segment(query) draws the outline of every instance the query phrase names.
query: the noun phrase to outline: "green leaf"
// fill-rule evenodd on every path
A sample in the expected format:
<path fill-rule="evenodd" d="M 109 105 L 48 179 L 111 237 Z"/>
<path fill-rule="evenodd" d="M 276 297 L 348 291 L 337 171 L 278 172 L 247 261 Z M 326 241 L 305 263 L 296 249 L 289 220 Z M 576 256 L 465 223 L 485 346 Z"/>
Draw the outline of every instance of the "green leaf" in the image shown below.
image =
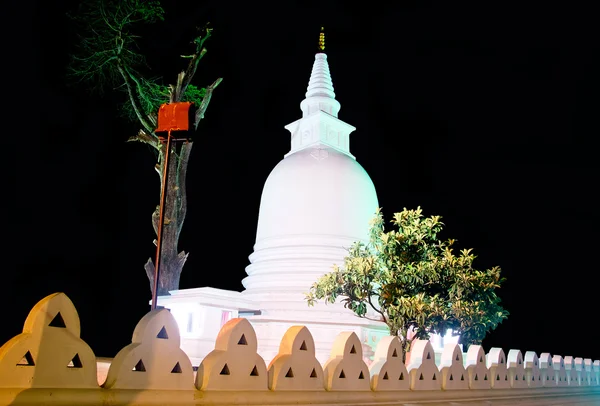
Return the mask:
<path fill-rule="evenodd" d="M 452 248 L 457 241 L 451 239 L 443 241 L 436 238 L 444 228 L 439 216 L 425 217 L 420 206 L 415 210 L 405 210 L 394 214 L 391 222 L 393 229 L 388 232 L 384 231 L 382 210 L 378 210 L 371 222 L 369 245 L 355 242 L 348 251 L 343 267 L 334 267 L 334 272 L 319 279 L 312 291 L 320 294 L 312 296 L 317 299 L 330 298 L 338 295 L 347 298 L 346 305 L 359 316 L 364 317 L 369 307 L 378 312 L 391 331 L 404 331 L 412 325 L 416 326 L 419 337 L 428 338 L 430 333 L 450 328 L 461 333 L 463 343 L 480 343 L 487 333 L 508 317 L 508 312 L 500 307 L 500 300 L 495 292 L 505 279 L 500 277 L 501 268 L 495 267 L 483 272 L 472 267 L 475 256 L 472 249 L 461 249 L 458 257 L 454 256 Z"/>

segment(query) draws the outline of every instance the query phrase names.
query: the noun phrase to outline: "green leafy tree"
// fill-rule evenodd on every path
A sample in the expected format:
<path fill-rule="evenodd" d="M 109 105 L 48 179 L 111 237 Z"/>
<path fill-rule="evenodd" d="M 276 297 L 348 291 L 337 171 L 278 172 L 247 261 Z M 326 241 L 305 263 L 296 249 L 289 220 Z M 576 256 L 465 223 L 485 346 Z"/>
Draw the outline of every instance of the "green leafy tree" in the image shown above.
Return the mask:
<path fill-rule="evenodd" d="M 76 83 L 85 82 L 96 90 L 115 89 L 122 90 L 125 94 L 122 113 L 140 124 L 140 130 L 127 141 L 144 143 L 150 146 L 157 158 L 156 170 L 162 186 L 166 144 L 156 135 L 158 108 L 164 103 L 191 101 L 197 106 L 193 124 L 195 130 L 206 111 L 214 90 L 221 82 L 221 77 L 205 88 L 195 86 L 191 82 L 196 73 L 199 63 L 206 53 L 205 42 L 210 38 L 212 29 L 206 25 L 191 42 L 192 48 L 189 55 L 181 56 L 187 60 L 187 67 L 179 73 L 174 84 L 164 85 L 159 78 L 146 78 L 141 71 L 147 68 L 146 58 L 141 51 L 139 30 L 148 29 L 148 24 L 153 24 L 164 20 L 164 11 L 159 1 L 129 0 L 84 0 L 70 17 L 77 27 L 78 40 L 68 68 L 69 75 Z M 164 210 L 164 225 L 162 234 L 160 274 L 157 290 L 159 295 L 167 295 L 170 290 L 178 289 L 181 272 L 188 256 L 184 251 L 178 252 L 178 241 L 187 211 L 186 186 L 186 173 L 193 144 L 192 140 L 182 143 L 172 143 L 169 155 Z M 155 268 L 154 261 L 150 257 L 144 266 L 153 291 Z M 154 230 L 158 232 L 159 208 L 158 204 L 151 217 Z"/>
<path fill-rule="evenodd" d="M 335 265 L 332 272 L 325 274 L 312 285 L 306 296 L 309 306 L 322 299 L 329 303 L 340 301 L 358 316 L 383 321 L 389 328 L 390 334 L 400 336 L 405 354 L 414 338 L 429 339 L 431 333 L 444 334 L 449 327 L 458 335 L 462 345 L 480 344 L 484 337 L 509 315 L 500 305 L 500 300 L 495 292 L 504 280 L 500 275 L 500 267 L 494 267 L 485 271 L 479 271 L 473 267 L 474 256 L 471 249 L 464 249 L 456 256 L 453 250 L 454 240 L 441 241 L 438 237 L 444 226 L 439 215 L 425 218 L 420 207 L 415 210 L 405 210 L 395 214 L 391 223 L 397 229 L 385 232 L 383 214 L 378 210 L 370 226 L 370 243 L 355 242 L 350 249 L 342 267 Z"/>

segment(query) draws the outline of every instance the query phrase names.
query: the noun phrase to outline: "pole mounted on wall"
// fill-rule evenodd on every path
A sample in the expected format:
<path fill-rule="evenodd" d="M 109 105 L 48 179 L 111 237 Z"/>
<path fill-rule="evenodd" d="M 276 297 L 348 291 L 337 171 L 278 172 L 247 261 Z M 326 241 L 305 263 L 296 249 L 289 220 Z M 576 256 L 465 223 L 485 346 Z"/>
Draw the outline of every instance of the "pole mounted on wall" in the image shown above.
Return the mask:
<path fill-rule="evenodd" d="M 191 102 L 176 102 L 163 104 L 159 107 L 157 128 L 155 132 L 161 143 L 165 144 L 160 200 L 159 211 L 159 216 L 157 228 L 157 235 L 155 269 L 152 293 L 152 299 L 151 310 L 156 309 L 160 274 L 162 247 L 162 240 L 164 224 L 164 217 L 166 198 L 168 191 L 169 160 L 172 147 L 172 143 L 182 142 L 180 141 L 190 142 L 193 129 L 193 124 L 195 113 L 195 105 Z"/>

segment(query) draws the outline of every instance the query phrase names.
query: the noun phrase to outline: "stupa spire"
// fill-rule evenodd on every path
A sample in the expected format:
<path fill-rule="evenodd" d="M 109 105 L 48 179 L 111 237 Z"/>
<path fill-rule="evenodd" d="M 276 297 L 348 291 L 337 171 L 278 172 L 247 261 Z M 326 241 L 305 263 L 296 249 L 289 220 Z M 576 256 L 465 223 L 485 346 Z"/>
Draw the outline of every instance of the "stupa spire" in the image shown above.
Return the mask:
<path fill-rule="evenodd" d="M 303 118 L 317 111 L 322 111 L 336 117 L 340 109 L 340 103 L 336 100 L 329 67 L 327 60 L 327 56 L 324 52 L 325 46 L 325 38 L 324 29 L 322 26 L 319 38 L 319 52 L 315 55 L 315 59 L 305 97 L 300 106 L 303 113 Z"/>
<path fill-rule="evenodd" d="M 321 31 L 319 37 L 319 50 L 320 52 L 324 52 L 325 46 L 325 38 L 324 27 L 321 27 Z"/>

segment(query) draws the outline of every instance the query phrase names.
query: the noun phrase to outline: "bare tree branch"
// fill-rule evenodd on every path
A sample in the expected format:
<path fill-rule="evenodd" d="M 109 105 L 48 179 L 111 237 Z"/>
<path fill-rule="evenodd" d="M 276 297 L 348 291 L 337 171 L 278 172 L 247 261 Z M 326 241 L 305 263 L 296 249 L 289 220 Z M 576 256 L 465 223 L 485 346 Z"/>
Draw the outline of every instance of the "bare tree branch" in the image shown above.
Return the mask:
<path fill-rule="evenodd" d="M 185 72 L 184 78 L 187 79 L 182 84 L 180 91 L 183 95 L 194 76 L 197 70 L 200 61 L 207 52 L 206 48 L 204 48 L 204 44 L 207 39 L 211 36 L 212 29 L 208 27 L 208 23 L 204 30 L 206 34 L 203 36 L 201 35 L 194 39 L 193 43 L 196 44 L 196 49 L 195 53 L 191 57 L 191 59 Z"/>
<path fill-rule="evenodd" d="M 124 67 L 118 66 L 118 69 L 122 76 L 124 81 L 127 88 L 127 92 L 132 106 L 138 119 L 147 132 L 154 133 L 154 128 L 150 125 L 146 119 L 147 116 L 143 114 L 140 102 L 134 90 L 131 77 Z"/>
<path fill-rule="evenodd" d="M 127 141 L 128 142 L 135 142 L 133 141 L 145 143 L 153 147 L 159 151 L 161 150 L 161 145 L 158 138 L 154 135 L 149 134 L 145 132 L 146 131 L 140 129 L 137 135 L 135 136 L 130 137 Z"/>
<path fill-rule="evenodd" d="M 197 111 L 196 111 L 194 123 L 196 129 L 199 124 L 200 120 L 204 118 L 204 114 L 210 102 L 211 97 L 214 90 L 221 82 L 223 78 L 218 78 L 214 83 L 207 87 L 205 95 Z"/>

